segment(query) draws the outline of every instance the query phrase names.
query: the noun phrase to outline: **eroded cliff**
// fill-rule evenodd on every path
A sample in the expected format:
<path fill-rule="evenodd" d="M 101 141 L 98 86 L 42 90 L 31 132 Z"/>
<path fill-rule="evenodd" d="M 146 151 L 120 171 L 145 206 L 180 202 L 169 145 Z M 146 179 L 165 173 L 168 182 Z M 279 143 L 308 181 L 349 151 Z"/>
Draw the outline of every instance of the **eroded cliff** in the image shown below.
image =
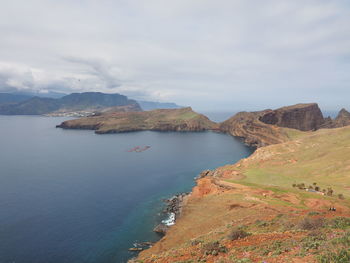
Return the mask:
<path fill-rule="evenodd" d="M 298 104 L 273 110 L 270 109 L 256 112 L 240 112 L 226 121 L 220 124 L 220 130 L 229 134 L 243 138 L 246 144 L 257 147 L 280 143 L 289 140 L 289 136 L 285 129 L 281 128 L 290 128 L 305 131 L 317 130 L 317 129 L 321 128 L 325 121 L 321 111 L 316 103 L 312 103 L 308 104 Z"/>

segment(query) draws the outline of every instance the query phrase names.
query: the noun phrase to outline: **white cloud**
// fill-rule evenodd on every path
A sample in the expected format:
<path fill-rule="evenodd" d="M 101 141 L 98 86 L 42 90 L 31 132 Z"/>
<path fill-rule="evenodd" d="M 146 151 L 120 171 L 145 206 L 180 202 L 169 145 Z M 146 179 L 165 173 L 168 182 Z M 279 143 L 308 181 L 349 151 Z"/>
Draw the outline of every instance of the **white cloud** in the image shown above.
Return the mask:
<path fill-rule="evenodd" d="M 302 101 L 320 101 L 325 107 L 346 106 L 348 96 L 350 44 L 350 5 L 344 0 L 314 0 L 306 1 L 268 0 L 264 1 L 256 0 L 180 0 L 174 1 L 152 0 L 105 0 L 101 1 L 87 0 L 74 1 L 34 0 L 1 0 L 0 33 L 2 37 L 0 44 L 0 89 L 4 90 L 9 88 L 42 90 L 119 92 L 136 98 L 173 101 L 185 105 L 192 105 L 196 108 L 221 109 L 239 109 L 251 104 L 256 107 L 275 106 Z"/>

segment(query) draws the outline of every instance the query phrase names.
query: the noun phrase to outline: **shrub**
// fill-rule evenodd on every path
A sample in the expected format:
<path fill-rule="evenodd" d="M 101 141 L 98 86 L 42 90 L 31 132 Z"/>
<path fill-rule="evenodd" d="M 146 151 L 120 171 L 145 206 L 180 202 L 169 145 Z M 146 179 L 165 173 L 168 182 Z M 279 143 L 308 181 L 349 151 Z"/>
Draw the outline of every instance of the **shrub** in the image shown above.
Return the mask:
<path fill-rule="evenodd" d="M 312 211 L 308 213 L 309 216 L 313 216 L 321 214 L 320 213 L 316 211 Z"/>
<path fill-rule="evenodd" d="M 226 247 L 221 245 L 218 241 L 213 241 L 215 242 L 210 242 L 206 244 L 204 244 L 202 248 L 204 253 L 207 255 L 213 255 L 215 256 L 219 254 L 220 253 L 225 253 L 227 252 L 227 248 Z"/>
<path fill-rule="evenodd" d="M 325 240 L 327 239 L 325 234 L 319 230 L 315 230 L 311 231 L 308 235 L 308 237 L 313 239 L 314 240 Z"/>
<path fill-rule="evenodd" d="M 298 226 L 300 229 L 307 230 L 314 230 L 320 228 L 324 226 L 324 219 L 322 218 L 311 218 L 307 217 L 305 218 L 299 222 Z"/>
<path fill-rule="evenodd" d="M 265 227 L 269 225 L 270 224 L 266 221 L 262 220 L 256 220 L 255 223 L 258 227 Z"/>
<path fill-rule="evenodd" d="M 191 240 L 190 244 L 192 245 L 190 246 L 195 246 L 204 242 L 201 240 L 193 239 L 195 240 Z"/>
<path fill-rule="evenodd" d="M 250 233 L 248 233 L 245 231 L 241 229 L 234 229 L 236 230 L 232 230 L 230 234 L 228 235 L 228 239 L 232 241 L 235 240 L 241 239 L 246 237 L 250 235 Z"/>
<path fill-rule="evenodd" d="M 327 194 L 328 196 L 332 196 L 334 191 L 333 190 L 333 189 L 329 187 L 327 190 Z"/>
<path fill-rule="evenodd" d="M 345 198 L 343 194 L 338 194 L 338 198 L 342 200 L 346 199 Z"/>
<path fill-rule="evenodd" d="M 297 184 L 296 187 L 298 187 L 300 189 L 304 189 L 305 188 L 305 184 L 303 183 L 299 184 Z"/>

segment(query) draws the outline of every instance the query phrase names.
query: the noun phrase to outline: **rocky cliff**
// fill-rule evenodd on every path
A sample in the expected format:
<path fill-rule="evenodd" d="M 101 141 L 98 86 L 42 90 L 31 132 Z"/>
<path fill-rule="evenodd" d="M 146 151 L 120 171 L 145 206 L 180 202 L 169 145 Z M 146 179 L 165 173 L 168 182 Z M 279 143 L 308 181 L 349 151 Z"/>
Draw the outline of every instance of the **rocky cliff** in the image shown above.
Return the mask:
<path fill-rule="evenodd" d="M 284 127 L 296 129 L 304 131 L 316 130 L 320 128 L 324 122 L 324 118 L 320 109 L 316 103 L 309 104 L 299 104 L 291 106 L 279 108 L 280 109 L 266 111 L 259 118 L 259 120 L 267 124 L 275 125 L 280 127 Z"/>
<path fill-rule="evenodd" d="M 334 120 L 329 117 L 325 119 L 325 122 L 322 128 L 338 128 L 350 125 L 350 114 L 345 108 L 341 109 L 337 116 Z"/>
<path fill-rule="evenodd" d="M 272 144 L 280 143 L 286 141 L 288 138 L 287 134 L 279 127 L 263 123 L 259 119 L 264 112 L 240 112 L 224 122 L 220 124 L 220 130 L 226 133 L 242 138 L 247 145 L 255 147 L 260 147 Z"/>
<path fill-rule="evenodd" d="M 159 131 L 203 131 L 217 128 L 216 124 L 203 115 L 195 112 L 189 107 L 188 108 L 155 110 L 142 112 L 129 112 L 103 113 L 98 116 L 89 117 L 66 121 L 56 127 L 67 129 L 90 129 L 95 130 L 96 133 L 101 134 L 148 130 Z"/>
<path fill-rule="evenodd" d="M 350 124 L 350 113 L 343 109 L 335 120 L 328 118 L 324 119 L 321 111 L 316 103 L 310 103 L 308 104 L 298 104 L 281 108 L 274 110 L 269 109 L 255 112 L 240 112 L 229 119 L 219 124 L 212 122 L 205 116 L 194 112 L 190 107 L 178 109 L 167 109 L 142 112 L 118 112 L 120 107 L 112 107 L 105 110 L 105 112 L 100 112 L 95 116 L 77 119 L 64 122 L 56 127 L 68 129 L 91 129 L 100 134 L 146 130 L 163 131 L 192 131 L 215 130 L 233 135 L 242 138 L 247 145 L 255 147 L 260 147 L 284 142 L 290 140 L 290 129 L 294 129 L 302 131 L 313 131 L 322 128 L 329 128 L 342 127 Z M 127 106 L 123 108 L 126 111 L 135 111 L 139 110 L 138 106 L 134 107 Z"/>
<path fill-rule="evenodd" d="M 285 130 L 280 128 L 291 128 L 303 131 L 318 130 L 325 122 L 321 111 L 316 103 L 311 103 L 309 104 L 298 104 L 273 110 L 270 109 L 256 112 L 241 112 L 220 124 L 220 130 L 229 134 L 243 138 L 246 144 L 257 147 L 280 143 L 286 141 L 289 137 Z"/>

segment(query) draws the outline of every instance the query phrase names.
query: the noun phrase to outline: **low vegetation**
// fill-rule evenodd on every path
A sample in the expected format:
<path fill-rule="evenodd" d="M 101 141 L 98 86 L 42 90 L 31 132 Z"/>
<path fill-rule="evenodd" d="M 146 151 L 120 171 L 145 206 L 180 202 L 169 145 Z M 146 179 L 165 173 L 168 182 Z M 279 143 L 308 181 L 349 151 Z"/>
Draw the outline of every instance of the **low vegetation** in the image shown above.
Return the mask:
<path fill-rule="evenodd" d="M 197 186 L 184 209 L 184 213 L 162 242 L 149 250 L 141 253 L 141 258 L 147 263 L 155 262 L 159 263 L 183 261 L 223 263 L 232 262 L 290 262 L 321 263 L 349 263 L 350 253 L 350 158 L 350 126 L 336 130 L 321 130 L 310 133 L 298 133 L 294 140 L 286 143 L 260 148 L 249 158 L 243 160 L 234 165 L 228 165 L 215 171 L 215 176 L 209 176 L 199 179 Z"/>
<path fill-rule="evenodd" d="M 246 237 L 250 235 L 250 233 L 248 233 L 242 229 L 236 229 L 232 230 L 228 236 L 228 239 L 232 241 L 235 240 L 241 239 Z"/>
<path fill-rule="evenodd" d="M 204 254 L 207 255 L 212 255 L 216 256 L 220 253 L 225 253 L 227 252 L 227 248 L 225 246 L 221 245 L 219 241 L 214 241 L 212 242 L 211 242 L 204 244 L 202 249 Z"/>

